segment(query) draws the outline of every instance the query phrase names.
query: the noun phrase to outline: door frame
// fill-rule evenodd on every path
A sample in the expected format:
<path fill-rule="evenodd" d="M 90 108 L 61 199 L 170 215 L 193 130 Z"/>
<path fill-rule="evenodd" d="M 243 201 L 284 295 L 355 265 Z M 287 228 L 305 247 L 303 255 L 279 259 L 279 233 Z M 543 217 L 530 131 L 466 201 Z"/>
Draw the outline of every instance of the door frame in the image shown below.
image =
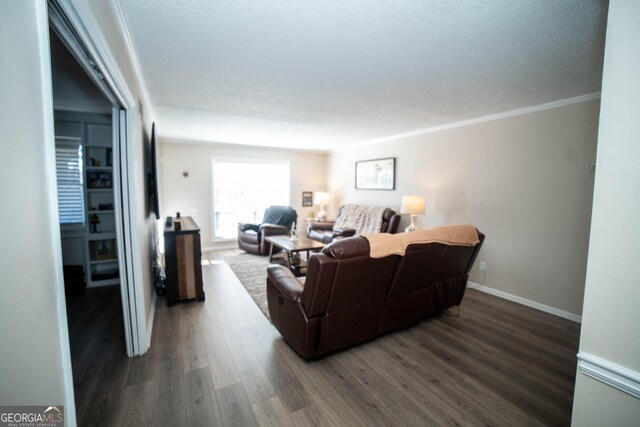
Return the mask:
<path fill-rule="evenodd" d="M 134 262 L 136 252 L 134 236 L 138 235 L 137 223 L 134 219 L 137 210 L 130 208 L 133 195 L 128 190 L 134 187 L 132 168 L 128 161 L 132 149 L 131 136 L 136 101 L 113 56 L 92 12 L 85 3 L 72 0 L 48 0 L 48 14 L 51 27 L 64 43 L 87 74 L 113 105 L 112 118 L 114 157 L 114 204 L 116 219 L 116 239 L 119 256 L 120 282 L 127 356 L 131 357 L 143 354 L 148 348 L 150 334 L 145 321 L 144 293 L 140 269 Z M 48 36 L 48 26 L 43 33 Z"/>

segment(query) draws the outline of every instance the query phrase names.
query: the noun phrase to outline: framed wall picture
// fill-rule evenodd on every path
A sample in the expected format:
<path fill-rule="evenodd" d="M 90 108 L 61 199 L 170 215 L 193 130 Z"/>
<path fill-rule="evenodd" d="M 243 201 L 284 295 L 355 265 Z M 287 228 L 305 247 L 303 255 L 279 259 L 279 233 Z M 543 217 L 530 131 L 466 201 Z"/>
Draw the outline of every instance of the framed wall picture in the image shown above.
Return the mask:
<path fill-rule="evenodd" d="M 363 190 L 395 190 L 395 158 L 383 158 L 356 162 L 355 171 L 355 188 Z"/>
<path fill-rule="evenodd" d="M 302 206 L 305 207 L 311 207 L 313 204 L 313 192 L 309 191 L 303 191 L 302 194 Z"/>

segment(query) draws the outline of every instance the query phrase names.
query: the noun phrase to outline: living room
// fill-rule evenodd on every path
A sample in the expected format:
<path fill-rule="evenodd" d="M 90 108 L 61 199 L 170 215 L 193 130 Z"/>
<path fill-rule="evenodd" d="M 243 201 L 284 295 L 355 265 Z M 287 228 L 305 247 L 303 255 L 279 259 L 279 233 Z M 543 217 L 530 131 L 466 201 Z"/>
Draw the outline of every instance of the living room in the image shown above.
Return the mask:
<path fill-rule="evenodd" d="M 602 93 L 591 91 L 430 127 L 411 129 L 350 147 L 323 147 L 320 141 L 304 149 L 235 146 L 227 143 L 206 145 L 188 135 L 177 137 L 159 117 L 132 70 L 136 67 L 118 30 L 113 5 L 79 2 L 81 10 L 98 20 L 98 32 L 116 54 L 113 62 L 125 71 L 123 80 L 145 107 L 138 106 L 132 121 L 139 131 L 131 141 L 141 148 L 154 120 L 158 126 L 163 217 L 179 211 L 195 218 L 202 229 L 202 246 L 213 250 L 211 194 L 212 159 L 217 157 L 283 160 L 291 166 L 290 203 L 302 218 L 319 207 L 302 206 L 302 192 L 328 191 L 332 198 L 327 210 L 331 219 L 343 203 L 387 206 L 399 211 L 402 195 L 419 194 L 426 198 L 426 213 L 418 218 L 419 228 L 469 222 L 488 236 L 478 260 L 486 263 L 486 273 L 476 264 L 470 274 L 468 309 L 483 326 L 482 304 L 496 309 L 496 301 L 511 300 L 542 312 L 533 322 L 565 325 L 568 330 L 582 329 L 581 367 L 577 369 L 572 423 L 627 425 L 637 418 L 638 351 L 631 326 L 638 324 L 633 304 L 638 289 L 619 271 L 631 266 L 637 250 L 628 243 L 638 235 L 638 206 L 633 191 L 638 178 L 630 160 L 636 157 L 637 126 L 632 117 L 639 107 L 631 95 L 637 88 L 638 55 L 629 46 L 638 33 L 633 23 L 639 12 L 636 5 L 614 0 L 609 8 Z M 172 308 L 157 306 L 150 354 L 126 362 L 129 375 L 108 378 L 106 368 L 97 382 L 126 385 L 126 400 L 140 404 L 146 417 L 158 408 L 157 391 L 177 383 L 178 403 L 213 398 L 224 420 L 240 419 L 301 421 L 315 419 L 335 424 L 370 421 L 362 405 L 381 404 L 378 420 L 410 424 L 410 415 L 422 414 L 426 423 L 430 412 L 402 393 L 402 384 L 362 391 L 367 381 L 392 382 L 381 367 L 388 356 L 367 345 L 358 348 L 362 353 L 346 351 L 313 364 L 294 359 L 240 287 L 220 288 L 212 284 L 237 280 L 214 265 L 207 270 L 208 297 L 199 321 L 192 323 L 193 313 L 185 303 Z M 3 185 L 4 198 L 41 213 L 18 219 L 4 246 L 10 254 L 2 264 L 8 281 L 26 285 L 10 291 L 3 307 L 2 339 L 12 348 L 26 349 L 21 357 L 13 350 L 2 357 L 2 372 L 8 374 L 1 393 L 3 404 L 62 403 L 73 411 L 73 387 L 69 372 L 64 303 L 60 302 L 61 272 L 52 201 L 42 189 L 51 189 L 49 158 L 35 153 L 53 134 L 46 120 L 32 122 L 33 110 L 46 117 L 46 50 L 41 43 L 46 31 L 46 8 L 25 1 L 26 5 L 14 5 L 4 28 L 35 36 L 11 42 L 30 54 L 33 62 L 16 60 L 1 80 L 8 94 L 29 93 L 26 102 L 3 126 L 7 138 L 25 142 L 16 149 L 41 170 L 10 189 Z M 354 188 L 355 162 L 381 158 L 396 158 L 395 191 L 365 191 Z M 458 320 L 440 319 L 377 341 L 382 349 L 424 338 L 424 325 L 441 326 L 432 332 L 440 337 L 444 329 L 460 339 L 449 322 L 464 321 L 465 300 Z M 473 407 L 473 399 L 466 398 L 467 409 L 433 410 L 431 423 L 462 422 L 468 414 L 491 418 L 488 407 Z M 20 336 L 6 326 L 25 320 L 11 301 L 31 301 L 42 310 L 39 317 L 23 323 Z M 138 259 L 150 262 L 148 218 L 137 219 L 142 243 Z M 374 358 L 378 373 L 367 376 L 356 372 L 366 355 Z M 433 390 L 425 387 L 428 376 L 416 366 L 418 396 L 428 396 Z M 207 325 L 201 344 L 194 344 L 189 328 L 202 322 Z M 324 376 L 330 369 L 343 376 L 342 368 L 352 371 L 346 385 Z M 39 85 L 5 85 L 22 74 L 43 83 Z M 19 172 L 16 165 L 4 161 L 6 183 Z M 35 350 L 40 342 L 47 342 L 52 356 L 45 359 Z M 213 358 L 231 370 L 203 370 Z M 459 387 L 440 394 L 435 399 L 468 393 Z M 299 386 L 299 401 L 285 390 L 296 381 Z M 136 177 L 135 192 L 142 197 L 145 178 Z M 500 309 L 519 317 L 517 305 L 505 305 Z M 145 360 L 156 357 L 154 372 L 145 371 Z M 138 406 L 118 409 L 117 417 L 130 415 Z M 36 272 L 26 260 L 36 257 L 43 267 Z M 622 374 L 631 392 L 610 378 Z M 201 416 L 207 411 L 198 405 L 189 417 Z M 142 274 L 145 290 L 151 289 L 149 273 Z M 177 349 L 196 347 L 196 358 Z M 136 151 L 130 161 L 142 165 L 142 155 Z M 37 375 L 42 374 L 43 386 L 36 391 Z M 240 413 L 227 412 L 237 402 Z M 226 349 L 215 348 L 222 336 Z M 348 404 L 353 403 L 355 416 L 349 415 Z M 246 318 L 232 307 L 246 309 Z M 341 397 L 334 400 L 330 392 L 337 390 Z M 446 364 L 430 361 L 445 371 Z M 208 408 L 209 421 L 217 416 Z M 507 368 L 525 367 L 509 362 Z M 401 230 L 410 220 L 404 215 Z M 22 377 L 27 386 L 17 389 Z M 142 381 L 160 372 L 157 379 Z M 43 369 L 29 372 L 36 365 Z"/>

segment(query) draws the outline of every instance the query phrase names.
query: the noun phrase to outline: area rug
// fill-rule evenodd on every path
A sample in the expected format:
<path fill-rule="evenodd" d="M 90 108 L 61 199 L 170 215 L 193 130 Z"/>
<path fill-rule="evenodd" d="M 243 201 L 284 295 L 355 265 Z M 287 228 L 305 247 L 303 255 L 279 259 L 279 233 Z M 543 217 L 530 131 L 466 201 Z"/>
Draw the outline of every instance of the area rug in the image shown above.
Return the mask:
<path fill-rule="evenodd" d="M 248 293 L 264 314 L 269 319 L 266 290 L 267 268 L 269 264 L 269 257 L 243 253 L 244 254 L 224 256 L 224 260 L 230 267 Z"/>

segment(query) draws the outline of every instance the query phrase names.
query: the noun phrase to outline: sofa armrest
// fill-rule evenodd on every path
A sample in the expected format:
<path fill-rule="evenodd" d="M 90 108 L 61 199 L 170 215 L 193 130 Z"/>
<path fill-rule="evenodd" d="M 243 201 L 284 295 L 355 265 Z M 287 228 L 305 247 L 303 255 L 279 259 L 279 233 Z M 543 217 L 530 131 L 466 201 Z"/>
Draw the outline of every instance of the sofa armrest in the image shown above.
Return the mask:
<path fill-rule="evenodd" d="M 335 237 L 350 237 L 355 235 L 356 234 L 356 230 L 352 228 L 345 227 L 343 228 L 335 228 L 334 231 Z"/>
<path fill-rule="evenodd" d="M 290 229 L 284 226 L 271 224 L 261 224 L 258 231 L 262 232 L 263 236 L 280 235 L 285 235 L 290 233 Z"/>
<path fill-rule="evenodd" d="M 267 268 L 268 274 L 268 278 L 282 296 L 294 302 L 299 302 L 304 288 L 300 282 L 295 277 L 291 271 L 285 267 L 280 265 L 272 265 Z"/>
<path fill-rule="evenodd" d="M 258 231 L 259 229 L 259 225 L 257 224 L 247 223 L 239 222 L 238 225 L 238 231 L 242 231 L 251 230 Z"/>
<path fill-rule="evenodd" d="M 335 223 L 333 221 L 329 222 L 326 222 L 310 221 L 308 227 L 309 230 L 320 230 L 329 231 L 333 230 L 333 227 Z"/>

